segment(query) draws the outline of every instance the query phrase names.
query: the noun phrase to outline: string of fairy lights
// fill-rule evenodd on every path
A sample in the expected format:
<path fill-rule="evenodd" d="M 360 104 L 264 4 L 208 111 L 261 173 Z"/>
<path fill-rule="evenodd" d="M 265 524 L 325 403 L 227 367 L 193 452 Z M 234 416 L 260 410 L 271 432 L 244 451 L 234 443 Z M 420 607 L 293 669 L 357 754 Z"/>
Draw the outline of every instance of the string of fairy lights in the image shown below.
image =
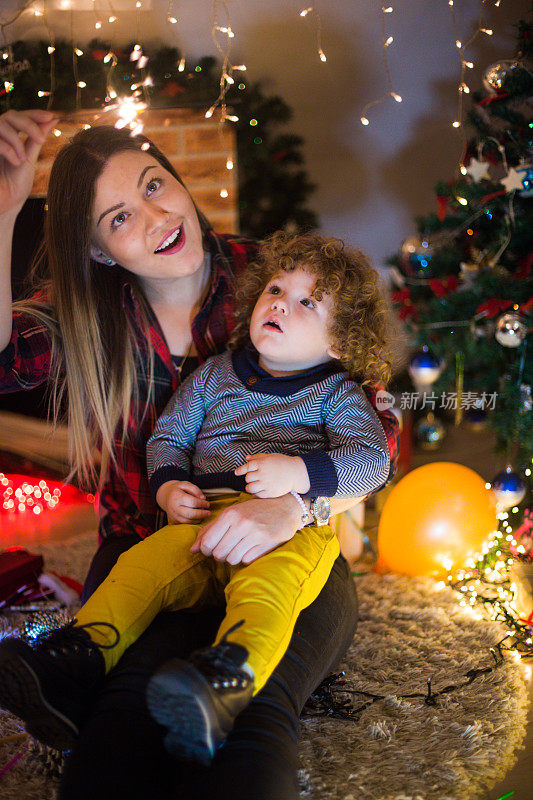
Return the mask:
<path fill-rule="evenodd" d="M 245 65 L 235 66 L 230 63 L 230 52 L 235 33 L 231 25 L 229 9 L 226 0 L 213 0 L 213 14 L 212 37 L 216 48 L 222 57 L 222 64 L 219 97 L 205 115 L 209 118 L 217 108 L 221 109 L 220 123 L 238 121 L 237 117 L 226 108 L 225 98 L 229 87 L 235 80 L 232 74 L 234 70 L 246 70 Z M 466 58 L 466 51 L 480 34 L 493 35 L 493 31 L 483 23 L 483 12 L 489 4 L 499 9 L 502 0 L 480 0 L 480 15 L 474 34 L 464 43 L 461 38 L 453 0 L 446 0 L 451 12 L 454 36 L 460 63 L 460 76 L 458 84 L 459 105 L 457 114 L 452 124 L 454 128 L 463 128 L 463 96 L 471 91 L 465 80 L 465 71 L 474 67 L 474 62 Z M 390 19 L 395 9 L 390 5 L 381 5 L 381 30 L 382 58 L 387 84 L 387 91 L 380 97 L 367 103 L 362 110 L 360 117 L 361 125 L 370 126 L 369 110 L 391 97 L 399 104 L 404 99 L 394 88 L 388 57 L 388 48 L 394 43 L 394 37 L 388 32 Z M 5 31 L 24 14 L 28 13 L 41 18 L 48 32 L 50 61 L 50 90 L 43 89 L 40 96 L 48 96 L 50 105 L 53 101 L 54 89 L 54 34 L 48 22 L 47 0 L 28 0 L 12 18 L 0 23 L 7 59 L 12 56 Z M 322 19 L 317 4 L 313 4 L 300 10 L 299 16 L 314 21 L 316 28 L 316 50 L 321 63 L 328 61 L 322 42 Z M 110 0 L 106 0 L 108 10 L 105 14 L 96 0 L 92 0 L 92 12 L 95 30 L 101 30 L 104 24 L 113 25 L 120 19 Z M 172 27 L 180 22 L 174 7 L 174 0 L 169 0 L 165 15 L 166 21 Z M 140 42 L 142 0 L 136 0 L 133 9 L 136 14 L 137 41 Z M 74 9 L 73 0 L 60 0 L 59 11 L 69 11 L 71 18 L 71 31 L 74 31 L 73 17 Z M 185 59 L 182 55 L 178 68 L 182 72 L 185 67 Z M 144 110 L 143 103 L 139 101 L 135 114 L 139 114 Z M 12 80 L 5 82 L 6 93 L 12 89 Z M 150 85 L 142 80 L 143 92 L 146 96 L 146 87 Z M 146 65 L 138 64 L 141 74 Z M 84 88 L 78 80 L 76 88 Z M 128 105 L 135 104 L 135 100 L 130 100 Z M 76 49 L 73 42 L 73 51 L 78 54 Z M 225 17 L 221 23 L 221 13 Z M 142 47 L 138 44 L 136 52 Z"/>

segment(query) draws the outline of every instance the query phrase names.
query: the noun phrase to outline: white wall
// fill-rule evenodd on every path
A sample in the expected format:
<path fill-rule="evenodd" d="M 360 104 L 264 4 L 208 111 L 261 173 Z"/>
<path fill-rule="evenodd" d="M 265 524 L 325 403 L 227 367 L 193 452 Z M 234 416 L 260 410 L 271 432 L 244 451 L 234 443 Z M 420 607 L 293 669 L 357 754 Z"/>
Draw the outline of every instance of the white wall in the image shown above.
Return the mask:
<path fill-rule="evenodd" d="M 395 12 L 387 16 L 387 32 L 395 37 L 388 53 L 394 88 L 405 99 L 400 105 L 391 99 L 370 110 L 371 126 L 363 127 L 359 120 L 362 107 L 388 90 L 382 61 L 380 1 L 371 0 L 317 0 L 316 6 L 322 15 L 322 45 L 328 60 L 324 65 L 316 54 L 316 27 L 310 17 L 301 19 L 298 12 L 309 4 L 308 0 L 227 0 L 234 35 L 231 61 L 248 65 L 247 79 L 264 81 L 267 89 L 280 94 L 295 111 L 291 129 L 305 137 L 306 168 L 318 188 L 310 202 L 320 216 L 322 229 L 366 250 L 379 268 L 415 228 L 413 215 L 427 213 L 435 208 L 434 182 L 452 179 L 461 154 L 461 135 L 450 126 L 456 116 L 459 61 L 448 0 L 390 0 Z M 209 0 L 173 0 L 173 14 L 180 19 L 178 26 L 166 23 L 168 0 L 145 0 L 152 10 L 135 12 L 135 0 L 115 0 L 112 4 L 120 20 L 112 26 L 106 23 L 99 33 L 102 39 L 114 33 L 117 46 L 143 33 L 145 44 L 166 42 L 181 47 L 190 58 L 217 53 L 211 37 L 214 3 Z M 498 9 L 492 0 L 485 0 L 487 26 L 496 32 L 492 37 L 481 35 L 468 53 L 479 67 L 468 71 L 469 85 L 478 89 L 484 69 L 499 58 L 511 56 L 515 41 L 513 24 L 530 9 L 530 0 L 502 0 Z M 473 32 L 481 6 L 480 0 L 454 0 L 461 39 L 465 42 Z M 39 20 L 25 13 L 7 32 L 8 38 L 45 38 L 46 32 Z M 83 44 L 95 35 L 93 11 L 74 10 L 72 18 L 77 43 Z M 57 36 L 70 36 L 71 14 L 66 11 L 53 11 L 47 17 Z M 5 21 L 17 6 L 17 0 L 0 0 L 0 21 Z M 108 0 L 97 0 L 96 5 L 105 20 L 109 14 Z M 72 0 L 75 9 L 92 8 L 92 0 Z"/>

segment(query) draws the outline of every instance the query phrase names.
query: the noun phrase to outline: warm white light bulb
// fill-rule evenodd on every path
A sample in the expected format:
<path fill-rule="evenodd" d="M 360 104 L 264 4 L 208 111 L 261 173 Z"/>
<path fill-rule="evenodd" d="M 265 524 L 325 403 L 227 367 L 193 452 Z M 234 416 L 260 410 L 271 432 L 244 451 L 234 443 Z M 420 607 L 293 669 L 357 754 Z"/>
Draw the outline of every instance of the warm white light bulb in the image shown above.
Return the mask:
<path fill-rule="evenodd" d="M 456 40 L 456 46 L 457 48 L 461 48 L 462 46 L 462 44 L 460 40 Z"/>
<path fill-rule="evenodd" d="M 392 36 L 389 36 L 385 43 L 385 46 L 389 46 L 394 40 Z"/>
<path fill-rule="evenodd" d="M 81 88 L 85 88 L 87 85 L 85 81 L 79 81 L 77 84 L 78 87 Z"/>
<path fill-rule="evenodd" d="M 493 34 L 493 30 L 491 29 L 481 28 L 480 30 L 484 33 L 489 36 L 492 36 Z"/>
<path fill-rule="evenodd" d="M 109 17 L 108 20 L 109 23 L 113 23 L 118 19 L 113 15 Z"/>
<path fill-rule="evenodd" d="M 465 198 L 461 197 L 456 197 L 457 201 L 462 205 L 466 206 L 468 202 Z"/>
<path fill-rule="evenodd" d="M 366 117 L 362 116 L 361 119 L 361 123 L 366 126 L 370 125 L 369 124 L 369 120 Z"/>
<path fill-rule="evenodd" d="M 318 54 L 319 52 L 319 56 L 322 62 L 326 62 L 327 60 L 327 58 L 325 54 L 322 49 L 319 49 Z"/>
<path fill-rule="evenodd" d="M 178 21 L 175 17 L 171 16 L 170 15 L 167 19 L 168 22 L 172 24 L 176 24 Z"/>
<path fill-rule="evenodd" d="M 234 166 L 232 159 L 228 157 L 227 161 L 226 162 L 226 167 L 228 170 L 232 170 Z"/>
<path fill-rule="evenodd" d="M 75 53 L 78 57 L 79 56 L 83 55 L 83 51 L 79 48 L 77 48 L 75 49 Z"/>
<path fill-rule="evenodd" d="M 230 121 L 235 122 L 239 121 L 239 117 L 235 115 L 228 115 L 224 118 Z"/>
<path fill-rule="evenodd" d="M 303 17 L 307 16 L 313 9 L 311 8 L 313 7 L 309 7 L 305 9 L 304 9 L 300 12 L 300 16 Z"/>
<path fill-rule="evenodd" d="M 100 29 L 102 26 L 101 22 L 99 21 L 98 20 L 95 24 L 95 29 Z"/>
<path fill-rule="evenodd" d="M 461 123 L 457 120 L 452 123 L 452 124 L 454 128 L 456 128 L 460 127 Z"/>
<path fill-rule="evenodd" d="M 185 68 L 185 58 L 182 58 L 179 63 L 178 67 L 178 71 L 181 72 L 183 72 Z"/>
<path fill-rule="evenodd" d="M 47 51 L 48 49 L 48 54 L 53 54 L 51 53 L 55 52 L 55 47 L 53 46 L 48 46 Z"/>
<path fill-rule="evenodd" d="M 402 97 L 399 95 L 393 92 L 391 92 L 391 94 L 395 101 L 399 103 L 402 102 Z"/>
<path fill-rule="evenodd" d="M 220 192 L 220 196 L 223 198 L 227 198 L 228 197 L 228 193 L 227 189 L 222 189 Z"/>
<path fill-rule="evenodd" d="M 58 129 L 54 129 L 53 132 L 53 134 L 57 137 L 61 136 L 61 131 Z"/>

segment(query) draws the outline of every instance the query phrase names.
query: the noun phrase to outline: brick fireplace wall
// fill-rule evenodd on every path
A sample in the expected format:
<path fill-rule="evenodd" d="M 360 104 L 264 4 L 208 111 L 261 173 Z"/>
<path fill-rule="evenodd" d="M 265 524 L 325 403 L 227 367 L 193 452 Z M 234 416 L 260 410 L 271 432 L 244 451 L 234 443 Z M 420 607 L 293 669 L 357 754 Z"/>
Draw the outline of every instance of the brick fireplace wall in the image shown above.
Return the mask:
<path fill-rule="evenodd" d="M 219 232 L 238 232 L 238 205 L 235 133 L 230 127 L 221 127 L 215 113 L 211 119 L 205 119 L 204 112 L 187 109 L 149 109 L 142 114 L 143 133 L 162 150 L 183 180 L 198 206 L 211 221 L 215 230 Z M 117 117 L 111 112 L 103 113 L 99 110 L 85 110 L 64 115 L 57 126 L 61 136 L 50 135 L 42 148 L 36 171 L 32 194 L 36 196 L 46 195 L 50 168 L 57 152 L 68 139 L 86 125 L 115 124 Z M 235 166 L 231 171 L 225 167 L 229 155 Z M 223 190 L 227 191 L 228 197 L 220 196 Z"/>

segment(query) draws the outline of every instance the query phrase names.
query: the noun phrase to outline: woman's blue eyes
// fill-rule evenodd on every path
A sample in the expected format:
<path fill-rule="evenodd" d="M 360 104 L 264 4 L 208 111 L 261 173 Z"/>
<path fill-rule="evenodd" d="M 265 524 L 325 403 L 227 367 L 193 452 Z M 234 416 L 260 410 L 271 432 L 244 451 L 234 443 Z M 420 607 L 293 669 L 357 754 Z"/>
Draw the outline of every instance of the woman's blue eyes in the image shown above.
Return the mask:
<path fill-rule="evenodd" d="M 146 186 L 146 194 L 150 196 L 161 186 L 162 180 L 158 178 L 149 180 Z M 128 214 L 124 212 L 119 212 L 111 221 L 111 228 L 116 228 L 121 226 L 128 218 Z"/>

